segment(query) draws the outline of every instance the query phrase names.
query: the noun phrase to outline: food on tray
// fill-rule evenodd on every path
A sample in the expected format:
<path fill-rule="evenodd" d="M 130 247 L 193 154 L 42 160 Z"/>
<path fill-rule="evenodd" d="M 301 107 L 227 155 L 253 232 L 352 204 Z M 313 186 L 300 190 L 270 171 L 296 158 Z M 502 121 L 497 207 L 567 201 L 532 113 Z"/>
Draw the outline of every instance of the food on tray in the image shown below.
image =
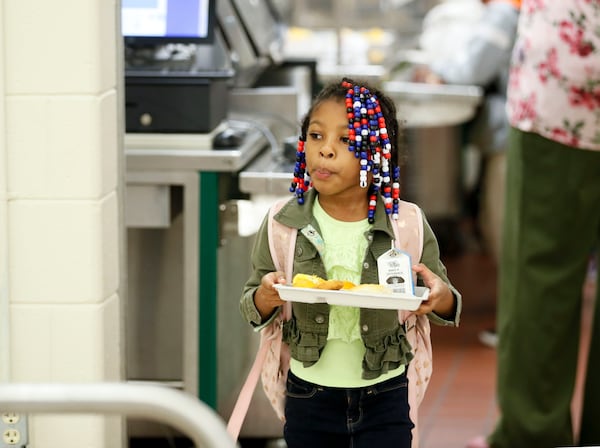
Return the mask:
<path fill-rule="evenodd" d="M 306 288 L 313 288 L 325 290 L 339 290 L 343 289 L 348 290 L 356 286 L 352 282 L 332 279 L 333 280 L 326 280 L 319 277 L 320 276 L 305 274 L 296 274 L 293 279 L 292 286 Z"/>
<path fill-rule="evenodd" d="M 344 284 L 344 282 L 339 280 L 324 280 L 316 286 L 317 289 L 332 290 L 339 290 L 343 288 Z"/>
<path fill-rule="evenodd" d="M 371 292 L 379 294 L 391 294 L 392 290 L 388 287 L 384 285 L 376 284 L 361 284 L 349 289 L 352 291 Z"/>
<path fill-rule="evenodd" d="M 321 283 L 325 280 L 315 275 L 303 274 L 296 274 L 293 279 L 292 286 L 296 287 L 309 288 L 315 288 Z"/>
<path fill-rule="evenodd" d="M 304 274 L 296 274 L 293 279 L 292 284 L 293 287 L 310 288 L 325 290 L 343 290 L 361 292 L 370 292 L 378 294 L 391 294 L 392 290 L 388 286 L 377 284 L 362 284 L 356 285 L 350 281 L 336 280 L 334 279 L 326 280 L 316 275 Z"/>
<path fill-rule="evenodd" d="M 296 274 L 293 279 L 292 287 L 311 288 L 323 290 L 342 290 L 360 292 L 371 292 L 377 294 L 391 294 L 392 290 L 388 286 L 379 284 L 362 284 L 356 285 L 350 281 L 334 280 L 336 279 L 326 280 L 316 275 L 304 274 Z"/>
<path fill-rule="evenodd" d="M 353 283 L 349 281 L 343 281 L 343 285 L 341 289 L 344 290 L 349 290 L 357 286 Z"/>

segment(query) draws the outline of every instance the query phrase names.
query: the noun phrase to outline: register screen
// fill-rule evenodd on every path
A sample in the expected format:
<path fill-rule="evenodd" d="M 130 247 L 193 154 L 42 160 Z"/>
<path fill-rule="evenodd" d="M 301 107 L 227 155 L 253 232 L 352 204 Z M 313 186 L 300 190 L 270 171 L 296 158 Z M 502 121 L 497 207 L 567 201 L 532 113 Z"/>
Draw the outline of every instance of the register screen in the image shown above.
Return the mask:
<path fill-rule="evenodd" d="M 192 38 L 209 39 L 209 0 L 122 0 L 122 32 L 124 37 Z"/>

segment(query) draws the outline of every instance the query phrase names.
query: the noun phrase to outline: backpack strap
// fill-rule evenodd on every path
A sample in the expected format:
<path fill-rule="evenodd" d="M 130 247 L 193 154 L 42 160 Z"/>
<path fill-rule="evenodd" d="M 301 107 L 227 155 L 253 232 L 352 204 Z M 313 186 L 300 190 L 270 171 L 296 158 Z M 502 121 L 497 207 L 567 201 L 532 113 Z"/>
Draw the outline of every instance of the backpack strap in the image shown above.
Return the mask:
<path fill-rule="evenodd" d="M 412 263 L 416 263 L 421 259 L 423 248 L 423 219 L 421 209 L 415 204 L 404 201 L 400 201 L 399 208 L 399 219 L 397 220 L 390 218 L 394 234 L 395 247 L 410 254 Z M 399 319 L 401 323 L 404 323 L 412 312 L 399 310 Z M 413 274 L 413 284 L 416 284 L 416 274 Z"/>
<path fill-rule="evenodd" d="M 429 383 L 432 370 L 432 351 L 430 335 L 430 324 L 427 315 L 417 315 L 413 312 L 402 310 L 398 310 L 399 321 L 405 325 L 406 336 L 412 348 L 414 357 L 408 366 L 407 373 L 409 384 L 408 388 L 411 419 L 414 425 L 412 447 L 419 447 L 418 409 Z M 417 205 L 400 200 L 399 220 L 390 219 L 393 229 L 396 247 L 409 253 L 414 263 L 418 262 L 422 256 L 424 236 L 423 231 L 423 219 L 421 210 Z M 415 284 L 417 279 L 413 277 Z"/>
<path fill-rule="evenodd" d="M 276 269 L 285 273 L 285 277 L 288 283 L 292 283 L 293 271 L 293 263 L 297 233 L 297 229 L 286 226 L 275 220 L 274 217 L 279 211 L 290 199 L 285 198 L 277 201 L 270 208 L 268 214 L 268 239 L 270 252 Z M 291 316 L 291 302 L 286 302 L 282 310 L 282 315 L 284 320 L 289 320 Z"/>

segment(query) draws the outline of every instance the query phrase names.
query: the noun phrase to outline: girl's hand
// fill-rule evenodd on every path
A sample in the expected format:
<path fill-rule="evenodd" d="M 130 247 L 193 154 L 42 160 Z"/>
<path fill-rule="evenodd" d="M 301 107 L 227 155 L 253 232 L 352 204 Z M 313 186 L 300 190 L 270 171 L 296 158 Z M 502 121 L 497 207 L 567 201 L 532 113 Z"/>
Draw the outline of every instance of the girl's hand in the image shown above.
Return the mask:
<path fill-rule="evenodd" d="M 261 283 L 255 292 L 254 297 L 254 303 L 262 318 L 264 320 L 272 314 L 274 309 L 285 303 L 280 297 L 278 291 L 273 286 L 276 284 L 286 284 L 285 273 L 278 271 L 265 274 L 261 279 Z"/>
<path fill-rule="evenodd" d="M 419 307 L 415 312 L 417 314 L 426 314 L 435 311 L 437 315 L 443 318 L 450 319 L 454 316 L 456 304 L 455 298 L 448 286 L 443 280 L 423 264 L 420 263 L 412 267 L 413 271 L 423 279 L 425 286 L 429 288 L 430 292 L 427 300 L 423 301 Z"/>

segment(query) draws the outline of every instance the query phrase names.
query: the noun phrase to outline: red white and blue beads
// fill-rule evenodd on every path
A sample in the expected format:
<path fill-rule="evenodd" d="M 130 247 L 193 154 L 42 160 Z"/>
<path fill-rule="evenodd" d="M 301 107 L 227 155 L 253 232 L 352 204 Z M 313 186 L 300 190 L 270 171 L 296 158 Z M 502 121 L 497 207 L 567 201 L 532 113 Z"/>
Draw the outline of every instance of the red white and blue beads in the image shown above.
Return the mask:
<path fill-rule="evenodd" d="M 341 85 L 347 89 L 345 102 L 349 124 L 349 150 L 354 152 L 359 159 L 361 167 L 359 182 L 360 186 L 364 188 L 368 187 L 368 172 L 372 173 L 372 181 L 370 188 L 368 211 L 368 218 L 371 224 L 374 220 L 378 192 L 382 195 L 387 214 L 397 218 L 398 214 L 399 188 L 399 167 L 394 168 L 394 175 L 390 175 L 392 145 L 389 138 L 385 120 L 377 96 L 364 87 L 355 85 L 344 80 Z"/>
<path fill-rule="evenodd" d="M 304 202 L 304 194 L 308 189 L 310 185 L 310 178 L 306 171 L 306 163 L 304 149 L 305 142 L 301 137 L 298 141 L 294 171 L 294 176 L 290 188 L 290 192 L 294 193 L 297 198 L 298 203 L 302 205 Z"/>
<path fill-rule="evenodd" d="M 346 90 L 345 97 L 345 103 L 348 121 L 348 149 L 353 152 L 356 158 L 360 159 L 359 185 L 363 188 L 369 188 L 368 219 L 370 223 L 374 222 L 378 194 L 381 194 L 385 208 L 386 213 L 397 220 L 400 190 L 400 168 L 391 160 L 392 154 L 392 145 L 389 139 L 386 123 L 377 96 L 364 86 L 359 86 L 345 80 L 340 84 Z M 299 138 L 293 181 L 289 190 L 296 195 L 299 204 L 304 204 L 304 194 L 310 186 L 310 179 L 306 171 L 306 164 L 304 150 L 304 140 Z M 373 177 L 369 186 L 369 171 Z"/>

